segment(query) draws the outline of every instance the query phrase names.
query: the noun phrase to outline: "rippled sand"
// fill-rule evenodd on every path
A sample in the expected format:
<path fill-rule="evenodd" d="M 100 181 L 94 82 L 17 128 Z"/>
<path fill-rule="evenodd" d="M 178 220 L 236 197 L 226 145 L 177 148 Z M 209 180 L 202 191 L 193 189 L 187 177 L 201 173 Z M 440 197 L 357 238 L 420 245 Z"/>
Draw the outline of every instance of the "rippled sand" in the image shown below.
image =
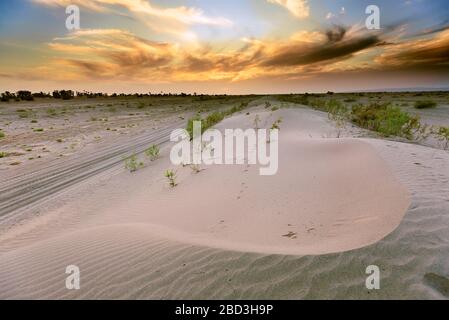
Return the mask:
<path fill-rule="evenodd" d="M 136 200 L 144 192 L 165 183 L 163 177 L 147 182 L 146 178 L 153 170 L 160 172 L 159 164 L 131 178 L 123 179 L 122 174 L 94 185 L 89 189 L 77 191 L 47 208 L 48 213 L 0 236 L 0 298 L 46 298 L 181 299 L 246 299 L 269 298 L 273 299 L 328 298 L 356 299 L 397 298 L 401 299 L 424 298 L 447 298 L 449 254 L 449 152 L 413 145 L 373 139 L 360 139 L 358 143 L 369 146 L 384 161 L 391 172 L 391 179 L 399 181 L 409 191 L 411 204 L 403 219 L 391 224 L 371 242 L 376 242 L 360 249 L 342 248 L 343 253 L 303 255 L 270 254 L 232 251 L 223 244 L 200 245 L 183 237 L 175 237 L 159 225 L 148 224 L 154 207 L 149 206 L 147 217 L 137 210 L 130 210 L 135 204 L 118 209 L 117 204 L 129 199 L 130 194 L 135 194 Z M 287 112 L 298 112 L 308 120 L 298 137 L 316 139 L 332 133 L 333 129 L 323 114 L 306 109 Z M 81 268 L 81 291 L 68 291 L 65 287 L 65 267 L 73 263 Z M 381 290 L 369 291 L 365 288 L 365 267 L 375 264 L 381 268 Z M 287 247 L 293 242 L 279 234 L 279 241 L 285 241 Z M 186 174 L 182 178 L 186 184 L 193 179 Z M 111 199 L 111 204 L 97 201 L 105 197 Z M 223 235 L 218 224 L 217 235 Z M 185 207 L 179 205 L 180 215 Z M 196 231 L 187 227 L 184 232 Z M 352 235 L 361 230 L 353 230 Z"/>

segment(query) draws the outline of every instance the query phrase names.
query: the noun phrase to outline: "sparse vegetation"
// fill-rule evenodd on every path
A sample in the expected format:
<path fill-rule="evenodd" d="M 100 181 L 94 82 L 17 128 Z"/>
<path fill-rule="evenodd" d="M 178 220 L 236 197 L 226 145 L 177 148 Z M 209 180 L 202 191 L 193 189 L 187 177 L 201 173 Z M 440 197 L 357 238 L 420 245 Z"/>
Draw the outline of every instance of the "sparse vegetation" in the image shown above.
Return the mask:
<path fill-rule="evenodd" d="M 52 108 L 48 108 L 50 109 L 47 109 L 47 114 L 50 116 L 56 116 L 57 114 L 57 113 L 56 109 Z"/>
<path fill-rule="evenodd" d="M 203 133 L 218 123 L 222 121 L 225 117 L 230 116 L 237 112 L 241 111 L 248 106 L 248 103 L 242 102 L 239 106 L 235 106 L 228 110 L 223 112 L 218 111 L 214 112 L 208 116 L 203 120 L 199 114 L 196 115 L 188 120 L 186 130 L 189 134 L 191 139 L 193 139 L 193 125 L 195 121 L 201 121 L 202 123 L 201 129 Z"/>
<path fill-rule="evenodd" d="M 179 184 L 176 183 L 176 172 L 175 172 L 172 170 L 168 170 L 165 172 L 165 176 L 168 180 L 170 187 L 174 188 L 175 187 Z"/>
<path fill-rule="evenodd" d="M 5 138 L 5 136 L 6 136 L 4 132 L 0 130 L 0 139 Z"/>
<path fill-rule="evenodd" d="M 136 172 L 138 169 L 143 167 L 144 166 L 143 162 L 139 162 L 136 154 L 134 154 L 129 157 L 129 158 L 125 160 L 125 168 L 129 170 L 131 172 Z"/>
<path fill-rule="evenodd" d="M 0 152 L 0 158 L 6 158 L 8 155 L 6 152 Z"/>
<path fill-rule="evenodd" d="M 42 132 L 45 130 L 42 128 L 36 128 L 32 131 L 37 132 Z"/>
<path fill-rule="evenodd" d="M 148 148 L 145 152 L 146 156 L 148 156 L 149 157 L 151 161 L 155 161 L 159 156 L 160 152 L 160 148 L 156 145 L 152 145 L 152 146 Z"/>
<path fill-rule="evenodd" d="M 423 101 L 419 101 L 415 102 L 415 108 L 418 109 L 425 109 L 434 108 L 438 105 L 437 104 L 435 101 L 429 100 L 421 100 Z"/>
<path fill-rule="evenodd" d="M 387 103 L 383 104 L 372 103 L 368 105 L 357 105 L 352 108 L 351 117 L 351 121 L 363 128 L 378 132 L 386 137 L 391 136 L 397 136 L 411 139 L 415 136 L 413 134 L 418 131 L 421 127 L 419 120 L 419 117 L 410 115 L 397 107 L 394 107 Z"/>
<path fill-rule="evenodd" d="M 444 143 L 444 149 L 448 149 L 449 147 L 449 127 L 440 127 L 435 130 L 434 131 L 433 133 L 436 138 Z"/>
<path fill-rule="evenodd" d="M 280 125 L 282 122 L 282 118 L 277 119 L 273 124 L 272 123 L 271 130 L 280 130 Z"/>
<path fill-rule="evenodd" d="M 19 109 L 15 111 L 18 113 L 19 113 L 19 118 L 22 118 L 20 119 L 35 117 L 36 115 L 36 113 L 32 110 Z"/>

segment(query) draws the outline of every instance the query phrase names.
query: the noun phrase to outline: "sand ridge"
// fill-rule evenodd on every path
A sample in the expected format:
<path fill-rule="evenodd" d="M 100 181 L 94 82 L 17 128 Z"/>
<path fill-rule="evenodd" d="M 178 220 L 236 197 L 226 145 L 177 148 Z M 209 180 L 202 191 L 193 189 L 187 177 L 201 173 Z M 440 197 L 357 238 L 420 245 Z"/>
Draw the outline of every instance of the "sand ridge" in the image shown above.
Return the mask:
<path fill-rule="evenodd" d="M 261 298 L 260 287 L 274 288 L 261 279 L 241 278 L 249 269 L 255 278 L 260 272 L 273 274 L 275 283 L 289 283 L 299 276 L 278 275 L 279 269 L 294 267 L 314 276 L 301 280 L 307 290 L 276 297 L 317 297 L 313 284 L 318 279 L 315 272 L 360 273 L 349 264 L 359 257 L 372 264 L 371 258 L 379 260 L 399 250 L 393 246 L 402 236 L 407 237 L 411 229 L 395 231 L 407 210 L 414 212 L 416 205 L 410 206 L 409 193 L 402 184 L 414 186 L 415 166 L 400 166 L 409 153 L 424 157 L 429 153 L 423 147 L 372 139 L 329 138 L 337 132 L 322 114 L 309 110 L 287 110 L 272 113 L 252 110 L 249 116 L 242 114 L 224 121 L 218 128 L 250 125 L 255 114 L 260 113 L 266 125 L 282 117 L 280 153 L 281 162 L 279 176 L 259 177 L 257 166 L 240 166 L 208 167 L 196 175 L 188 168 L 178 168 L 178 187 L 170 189 L 161 173 L 169 167 L 166 147 L 160 160 L 133 175 L 124 172 L 85 192 L 81 203 L 77 195 L 69 195 L 64 204 L 49 211 L 55 217 L 36 224 L 35 230 L 29 229 L 22 235 L 17 231 L 14 241 L 4 240 L 2 248 L 10 248 L 0 255 L 2 296 L 6 297 L 121 298 L 231 297 Z M 85 285 L 90 289 L 71 294 L 63 288 L 63 266 L 79 262 L 85 272 Z M 358 285 L 353 281 L 338 284 L 344 292 Z M 388 262 L 404 265 L 404 260 L 395 254 Z M 437 159 L 447 157 L 442 150 Z M 241 284 L 229 282 L 238 277 Z M 261 283 L 254 292 L 254 281 Z M 389 273 L 386 277 L 391 281 L 395 278 Z"/>
<path fill-rule="evenodd" d="M 276 112 L 254 109 L 250 115 L 243 114 L 227 119 L 216 127 L 221 130 L 228 128 L 250 128 L 254 117 L 257 113 L 266 127 L 279 118 L 283 118 L 279 140 L 279 173 L 273 176 L 259 176 L 258 165 L 203 166 L 204 170 L 194 175 L 189 168 L 177 168 L 179 185 L 171 190 L 160 173 L 171 166 L 166 155 L 149 169 L 136 173 L 131 179 L 126 173 L 103 185 L 101 192 L 95 192 L 82 202 L 76 200 L 71 209 L 63 206 L 58 217 L 69 216 L 72 209 L 74 217 L 82 211 L 88 218 L 76 217 L 78 225 L 70 225 L 69 231 L 91 228 L 95 226 L 127 224 L 147 224 L 148 233 L 181 242 L 238 251 L 297 255 L 330 253 L 351 250 L 377 242 L 395 229 L 399 224 L 409 205 L 407 190 L 394 178 L 386 164 L 369 144 L 352 138 L 337 139 L 318 137 L 331 135 L 333 129 L 325 120 L 313 113 L 306 113 L 291 109 Z"/>

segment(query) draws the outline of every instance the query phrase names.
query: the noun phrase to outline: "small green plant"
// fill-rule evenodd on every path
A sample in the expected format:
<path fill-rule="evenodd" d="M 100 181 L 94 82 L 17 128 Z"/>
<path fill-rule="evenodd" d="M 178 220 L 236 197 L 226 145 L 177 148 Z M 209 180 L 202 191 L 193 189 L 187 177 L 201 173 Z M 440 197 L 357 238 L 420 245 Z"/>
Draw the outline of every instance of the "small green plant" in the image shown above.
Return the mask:
<path fill-rule="evenodd" d="M 274 122 L 271 127 L 271 130 L 280 130 L 280 125 L 282 122 L 282 118 L 280 118 Z"/>
<path fill-rule="evenodd" d="M 170 187 L 174 188 L 175 187 L 177 186 L 176 179 L 176 172 L 175 172 L 172 170 L 168 170 L 165 172 L 165 176 L 168 180 Z"/>
<path fill-rule="evenodd" d="M 58 143 L 62 143 L 63 141 L 63 139 L 59 138 L 56 140 Z"/>
<path fill-rule="evenodd" d="M 36 116 L 36 113 L 32 110 L 19 109 L 18 108 L 17 113 L 19 113 L 19 118 L 23 119 L 26 118 L 31 118 Z"/>
<path fill-rule="evenodd" d="M 32 122 L 30 123 L 38 123 L 38 121 L 34 119 L 30 121 Z"/>
<path fill-rule="evenodd" d="M 437 105 L 437 103 L 433 101 L 429 100 L 425 100 L 423 101 L 416 101 L 415 104 L 415 108 L 418 109 L 424 109 L 435 108 Z"/>
<path fill-rule="evenodd" d="M 273 112 L 279 110 L 279 107 L 275 106 L 271 108 L 271 112 L 272 110 Z"/>
<path fill-rule="evenodd" d="M 42 128 L 37 128 L 32 131 L 36 132 L 42 132 L 45 130 Z"/>
<path fill-rule="evenodd" d="M 151 161 L 155 161 L 159 156 L 160 152 L 160 148 L 156 145 L 152 145 L 152 146 L 148 148 L 145 152 L 145 154 L 149 157 Z"/>
<path fill-rule="evenodd" d="M 271 107 L 271 103 L 267 101 L 265 104 L 265 109 L 267 109 Z"/>
<path fill-rule="evenodd" d="M 8 156 L 9 155 L 5 152 L 0 152 L 0 158 L 4 158 Z"/>
<path fill-rule="evenodd" d="M 438 140 L 442 141 L 444 144 L 444 149 L 448 149 L 449 147 L 449 127 L 440 127 L 434 131 L 434 135 L 436 136 Z"/>
<path fill-rule="evenodd" d="M 140 168 L 144 166 L 143 162 L 139 162 L 136 154 L 134 154 L 125 160 L 125 168 L 129 170 L 131 172 L 135 172 Z"/>
<path fill-rule="evenodd" d="M 4 138 L 6 136 L 4 132 L 2 131 L 0 131 L 0 139 Z"/>
<path fill-rule="evenodd" d="M 51 108 L 47 110 L 47 114 L 50 116 L 56 116 L 57 114 L 57 113 L 56 109 L 52 108 Z"/>

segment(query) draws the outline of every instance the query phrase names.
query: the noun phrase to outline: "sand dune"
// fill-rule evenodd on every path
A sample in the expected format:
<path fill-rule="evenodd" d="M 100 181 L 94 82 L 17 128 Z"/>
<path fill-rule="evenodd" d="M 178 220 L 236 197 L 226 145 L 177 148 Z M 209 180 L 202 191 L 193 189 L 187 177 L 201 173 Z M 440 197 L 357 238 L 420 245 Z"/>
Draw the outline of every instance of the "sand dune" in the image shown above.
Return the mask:
<path fill-rule="evenodd" d="M 283 117 L 280 140 L 280 172 L 274 177 L 260 177 L 257 166 L 237 166 L 209 167 L 195 175 L 187 168 L 179 168 L 179 186 L 170 190 L 161 172 L 169 167 L 165 149 L 163 158 L 134 175 L 122 173 L 72 194 L 68 194 L 56 205 L 47 204 L 47 214 L 1 236 L 0 275 L 0 298 L 268 298 L 361 297 L 365 295 L 363 274 L 365 266 L 376 263 L 384 267 L 387 290 L 377 295 L 400 296 L 404 288 L 410 289 L 403 297 L 425 296 L 438 297 L 441 293 L 425 286 L 424 277 L 427 272 L 442 273 L 438 267 L 429 270 L 431 264 L 445 258 L 430 253 L 440 251 L 448 253 L 447 224 L 435 223 L 444 221 L 449 204 L 446 196 L 449 173 L 443 164 L 449 159 L 447 152 L 435 150 L 433 158 L 429 156 L 429 148 L 379 140 L 349 138 L 354 134 L 347 130 L 348 137 L 340 139 L 330 138 L 336 131 L 322 114 L 305 109 L 275 112 L 256 111 L 268 125 L 279 116 Z M 82 271 L 82 290 L 73 293 L 64 289 L 65 265 L 78 264 Z M 251 126 L 252 116 L 240 115 L 224 121 L 219 128 Z M 422 184 L 427 179 L 434 179 L 429 184 L 442 186 L 439 191 L 423 190 Z M 415 251 L 424 246 L 428 253 L 419 258 Z M 403 271 L 402 283 L 394 276 Z M 440 241 L 424 240 L 431 235 Z M 427 211 L 426 216 L 415 213 Z"/>

